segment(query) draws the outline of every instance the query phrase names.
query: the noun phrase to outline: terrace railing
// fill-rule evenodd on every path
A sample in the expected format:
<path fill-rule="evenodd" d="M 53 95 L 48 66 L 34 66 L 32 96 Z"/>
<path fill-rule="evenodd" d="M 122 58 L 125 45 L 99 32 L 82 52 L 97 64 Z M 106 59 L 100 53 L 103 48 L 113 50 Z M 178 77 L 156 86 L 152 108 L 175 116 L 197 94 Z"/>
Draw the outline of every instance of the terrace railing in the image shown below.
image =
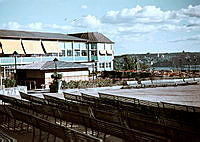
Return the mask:
<path fill-rule="evenodd" d="M 84 61 L 88 61 L 88 57 L 78 56 L 73 58 L 72 56 L 65 57 L 61 56 L 43 56 L 37 57 L 37 56 L 35 57 L 17 57 L 16 63 L 19 64 L 26 64 L 35 62 L 46 61 L 53 61 L 53 60 L 55 57 L 58 58 L 59 61 L 73 62 L 74 61 L 79 62 Z M 0 57 L 0 64 L 3 65 L 14 65 L 15 63 L 15 58 L 13 57 Z"/>

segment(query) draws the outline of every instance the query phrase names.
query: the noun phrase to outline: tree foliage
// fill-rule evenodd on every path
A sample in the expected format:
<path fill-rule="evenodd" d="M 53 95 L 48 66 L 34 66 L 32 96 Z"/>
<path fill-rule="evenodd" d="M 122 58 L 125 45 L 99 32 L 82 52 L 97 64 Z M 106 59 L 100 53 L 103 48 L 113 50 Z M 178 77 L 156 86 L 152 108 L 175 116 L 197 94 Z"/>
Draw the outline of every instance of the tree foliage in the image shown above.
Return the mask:
<path fill-rule="evenodd" d="M 114 60 L 114 69 L 117 70 L 137 70 L 137 59 L 135 57 L 127 55 L 124 55 L 120 57 L 116 57 Z"/>

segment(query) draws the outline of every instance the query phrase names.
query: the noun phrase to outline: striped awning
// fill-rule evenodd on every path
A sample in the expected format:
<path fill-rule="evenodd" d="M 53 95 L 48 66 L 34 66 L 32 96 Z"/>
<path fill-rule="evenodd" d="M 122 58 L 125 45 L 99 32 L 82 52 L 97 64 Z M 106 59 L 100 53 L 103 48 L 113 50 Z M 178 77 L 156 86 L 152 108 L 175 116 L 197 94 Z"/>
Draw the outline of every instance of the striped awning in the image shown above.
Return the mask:
<path fill-rule="evenodd" d="M 24 54 L 23 47 L 22 49 L 21 41 L 19 40 L 3 39 L 0 40 L 2 46 L 3 54 L 13 54 L 15 50 L 18 54 Z"/>
<path fill-rule="evenodd" d="M 108 55 L 112 55 L 113 53 L 113 51 L 111 50 L 106 50 L 106 52 Z"/>
<path fill-rule="evenodd" d="M 102 55 L 105 55 L 106 54 L 106 50 L 101 50 L 98 52 Z"/>
<path fill-rule="evenodd" d="M 61 50 L 58 45 L 58 41 L 42 41 L 42 43 L 47 54 L 48 53 L 57 53 L 61 52 Z"/>
<path fill-rule="evenodd" d="M 23 46 L 26 54 L 44 54 L 43 47 L 42 49 L 41 41 L 37 40 L 22 40 Z"/>

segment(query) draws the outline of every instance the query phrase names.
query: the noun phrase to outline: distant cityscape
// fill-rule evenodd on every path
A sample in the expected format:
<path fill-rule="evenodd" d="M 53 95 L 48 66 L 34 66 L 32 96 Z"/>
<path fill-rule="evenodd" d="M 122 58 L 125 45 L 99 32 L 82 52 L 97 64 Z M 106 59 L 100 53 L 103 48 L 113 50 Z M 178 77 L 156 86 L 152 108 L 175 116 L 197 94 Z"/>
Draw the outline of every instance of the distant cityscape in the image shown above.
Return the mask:
<path fill-rule="evenodd" d="M 114 61 L 114 66 L 115 70 L 118 70 L 123 69 L 123 65 L 124 63 L 123 58 L 127 58 L 128 57 L 130 61 L 136 67 L 132 69 L 138 69 L 138 66 L 139 64 L 144 66 L 145 64 L 145 68 L 157 69 L 157 70 L 161 69 L 165 70 L 172 69 L 177 69 L 184 70 L 182 69 L 192 70 L 199 69 L 200 65 L 200 52 L 188 52 L 182 51 L 184 52 L 170 53 L 155 53 L 137 54 L 130 54 L 118 56 L 115 56 Z"/>

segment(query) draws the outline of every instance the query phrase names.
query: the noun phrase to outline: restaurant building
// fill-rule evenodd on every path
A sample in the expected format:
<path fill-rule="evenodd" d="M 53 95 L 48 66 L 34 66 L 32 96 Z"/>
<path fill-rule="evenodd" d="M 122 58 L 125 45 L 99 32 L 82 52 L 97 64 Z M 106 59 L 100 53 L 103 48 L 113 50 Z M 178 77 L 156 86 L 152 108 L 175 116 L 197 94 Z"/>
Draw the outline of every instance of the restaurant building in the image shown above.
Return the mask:
<path fill-rule="evenodd" d="M 113 70 L 114 48 L 113 49 L 114 42 L 113 42 L 102 34 L 97 32 L 93 32 L 72 34 L 51 33 L 39 32 L 20 31 L 8 30 L 0 30 L 0 56 L 1 76 L 5 77 L 8 76 L 11 71 L 6 69 L 12 66 L 14 72 L 14 67 L 17 68 L 18 66 L 32 63 L 36 62 L 49 61 L 53 61 L 56 57 L 60 61 L 79 63 L 90 65 L 92 65 L 95 71 L 108 71 Z"/>

